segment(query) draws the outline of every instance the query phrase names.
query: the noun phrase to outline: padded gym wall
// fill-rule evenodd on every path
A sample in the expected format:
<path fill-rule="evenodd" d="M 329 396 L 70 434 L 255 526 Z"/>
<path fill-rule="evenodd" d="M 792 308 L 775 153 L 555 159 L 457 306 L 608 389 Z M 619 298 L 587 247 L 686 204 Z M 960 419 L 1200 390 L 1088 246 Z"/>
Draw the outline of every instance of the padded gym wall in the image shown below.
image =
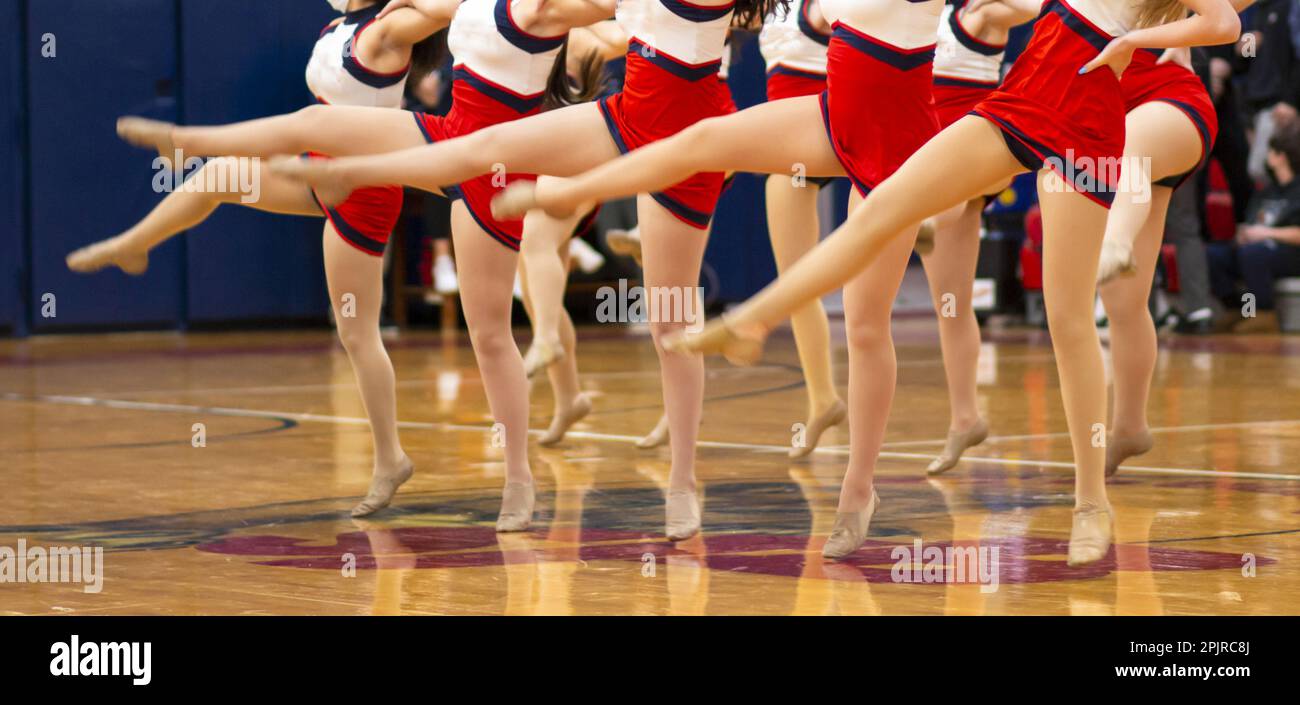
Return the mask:
<path fill-rule="evenodd" d="M 40 0 L 27 3 L 26 43 L 29 100 L 31 288 L 28 292 L 34 331 L 107 326 L 128 328 L 177 326 L 182 320 L 181 244 L 174 242 L 154 252 L 147 275 L 135 279 L 116 271 L 87 276 L 71 273 L 64 264 L 65 255 L 75 248 L 120 232 L 145 214 L 160 198 L 153 190 L 155 156 L 122 143 L 115 135 L 114 120 L 118 115 L 133 114 L 176 120 L 176 105 L 172 96 L 176 75 L 176 0 Z M 43 298 L 55 306 L 42 306 Z"/>
<path fill-rule="evenodd" d="M 23 106 L 26 101 L 23 64 L 23 8 L 18 0 L 0 0 L 0 23 L 17 29 L 18 40 L 0 44 L 0 333 L 9 332 L 24 333 L 26 312 L 26 272 L 25 177 L 26 169 L 24 139 Z"/>
<path fill-rule="evenodd" d="M 187 124 L 225 123 L 291 112 L 314 101 L 304 82 L 305 67 L 321 30 L 336 15 L 322 0 L 225 0 L 221 2 L 180 2 L 181 121 Z M 187 245 L 188 307 L 190 322 L 238 321 L 325 318 L 328 306 L 321 252 L 322 219 L 269 214 L 245 207 L 225 206 L 206 222 L 190 231 Z"/>

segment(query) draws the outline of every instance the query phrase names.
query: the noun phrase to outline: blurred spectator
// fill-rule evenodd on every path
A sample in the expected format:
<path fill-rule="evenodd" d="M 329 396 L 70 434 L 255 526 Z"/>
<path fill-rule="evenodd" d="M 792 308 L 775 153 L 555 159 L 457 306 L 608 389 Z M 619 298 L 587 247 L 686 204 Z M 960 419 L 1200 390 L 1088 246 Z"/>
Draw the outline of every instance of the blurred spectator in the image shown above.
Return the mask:
<path fill-rule="evenodd" d="M 1197 180 L 1188 180 L 1173 192 L 1168 208 L 1164 239 L 1175 246 L 1179 286 L 1179 301 L 1181 313 L 1174 331 L 1185 334 L 1208 334 L 1216 332 L 1214 303 L 1211 291 L 1205 245 L 1203 238 L 1204 223 L 1197 195 L 1202 193 Z"/>
<path fill-rule="evenodd" d="M 1241 63 L 1234 44 L 1193 50 L 1193 66 L 1198 66 L 1196 59 L 1201 50 L 1209 57 L 1206 72 L 1202 75 L 1211 96 L 1218 117 L 1219 129 L 1210 154 L 1221 165 L 1232 199 L 1234 215 L 1237 222 L 1244 222 L 1247 205 L 1254 191 L 1254 183 L 1247 169 L 1247 163 L 1250 147 L 1247 138 L 1247 119 L 1242 108 L 1241 93 L 1233 81 L 1234 67 Z M 1198 176 L 1202 195 L 1207 191 L 1208 168 Z"/>
<path fill-rule="evenodd" d="M 1242 292 L 1238 287 L 1239 280 L 1245 283 L 1245 292 L 1254 296 L 1256 314 L 1254 318 L 1246 318 L 1234 329 L 1240 332 L 1277 331 L 1277 319 L 1274 309 L 1274 281 L 1280 278 L 1300 277 L 1300 180 L 1296 180 L 1296 170 L 1300 165 L 1300 122 L 1293 122 L 1278 128 L 1270 141 L 1266 156 L 1266 164 L 1274 181 L 1251 200 L 1245 221 L 1238 226 L 1236 241 L 1213 243 L 1209 249 L 1211 274 L 1215 292 L 1231 309 L 1242 306 Z"/>
<path fill-rule="evenodd" d="M 1254 132 L 1248 164 L 1249 173 L 1260 183 L 1266 179 L 1266 156 L 1271 137 L 1278 124 L 1295 122 L 1296 106 L 1300 104 L 1300 68 L 1297 64 L 1297 45 L 1293 39 L 1300 28 L 1300 14 L 1296 13 L 1297 0 L 1261 0 L 1255 4 L 1248 31 L 1244 32 L 1237 45 L 1238 53 L 1246 62 L 1247 68 L 1243 84 L 1248 107 L 1254 114 Z"/>

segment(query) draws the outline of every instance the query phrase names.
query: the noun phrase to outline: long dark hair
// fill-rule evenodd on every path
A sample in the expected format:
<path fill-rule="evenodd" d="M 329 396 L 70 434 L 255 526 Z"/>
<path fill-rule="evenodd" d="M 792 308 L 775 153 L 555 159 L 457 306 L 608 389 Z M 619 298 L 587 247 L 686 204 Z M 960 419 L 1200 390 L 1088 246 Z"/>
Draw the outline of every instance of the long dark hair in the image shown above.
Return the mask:
<path fill-rule="evenodd" d="M 570 77 L 567 70 L 569 42 L 567 35 L 562 44 L 548 79 L 543 105 L 543 111 L 591 101 L 600 95 L 605 86 L 604 73 L 605 60 L 596 51 L 582 57 L 576 77 Z"/>
<path fill-rule="evenodd" d="M 784 12 L 788 12 L 789 5 L 791 0 L 736 0 L 734 8 L 732 24 L 739 27 L 751 27 L 755 22 L 759 23 L 779 7 Z"/>

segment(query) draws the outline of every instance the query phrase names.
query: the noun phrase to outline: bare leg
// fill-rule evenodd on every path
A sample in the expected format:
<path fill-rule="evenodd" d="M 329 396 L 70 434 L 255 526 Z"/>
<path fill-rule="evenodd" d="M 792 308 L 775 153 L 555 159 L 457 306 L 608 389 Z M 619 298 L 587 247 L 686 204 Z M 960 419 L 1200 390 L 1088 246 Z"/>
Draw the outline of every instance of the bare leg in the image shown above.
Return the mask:
<path fill-rule="evenodd" d="M 521 271 L 530 284 L 526 297 L 532 305 L 530 312 L 534 334 L 533 350 L 540 356 L 535 365 L 539 369 L 559 360 L 572 351 L 566 350 L 559 342 L 559 317 L 564 311 L 563 300 L 568 274 L 567 261 L 569 240 L 580 217 L 574 216 L 561 219 L 552 218 L 543 213 L 530 213 L 525 219 L 521 251 Z M 530 376 L 536 370 L 527 370 Z"/>
<path fill-rule="evenodd" d="M 353 517 L 366 516 L 388 506 L 399 487 L 412 476 L 413 465 L 401 447 L 397 428 L 395 372 L 380 335 L 380 317 L 383 299 L 383 258 L 363 253 L 345 242 L 328 222 L 323 237 L 325 270 L 339 338 L 349 357 L 372 431 L 375 461 L 373 479 L 367 497 L 352 510 Z"/>
<path fill-rule="evenodd" d="M 574 225 L 572 221 L 552 219 L 541 213 L 530 213 L 525 219 L 520 262 L 520 270 L 525 306 L 530 316 L 534 333 L 534 346 L 543 340 L 560 355 L 545 366 L 554 398 L 554 410 L 551 424 L 538 443 L 544 447 L 561 442 L 567 431 L 589 413 L 592 407 L 590 399 L 581 392 L 576 361 L 576 334 L 572 321 L 563 305 L 563 294 L 567 282 L 569 237 Z"/>
<path fill-rule="evenodd" d="M 585 203 L 606 201 L 635 194 L 658 191 L 699 172 L 743 171 L 757 173 L 789 174 L 796 165 L 801 165 L 808 176 L 840 176 L 843 171 L 823 130 L 808 128 L 822 123 L 818 98 L 812 96 L 765 103 L 730 115 L 704 120 L 672 137 L 641 148 L 619 159 L 569 179 L 554 179 L 538 184 L 535 206 L 557 215 L 567 214 Z M 771 138 L 775 133 L 783 136 L 778 141 Z M 565 176 L 553 170 L 549 173 Z"/>
<path fill-rule="evenodd" d="M 666 533 L 671 540 L 684 540 L 699 531 L 698 503 L 694 505 L 694 514 L 681 522 L 674 522 L 674 496 L 682 497 L 688 492 L 692 497 L 680 501 L 696 501 L 695 450 L 702 411 L 704 387 L 704 363 L 701 355 L 672 353 L 663 349 L 661 342 L 664 336 L 698 322 L 703 315 L 696 305 L 700 270 L 708 234 L 680 221 L 646 194 L 637 198 L 638 218 L 643 237 L 644 276 L 648 298 L 665 300 L 672 297 L 680 302 L 680 309 L 659 310 L 649 323 L 660 363 L 664 404 L 670 428 L 671 468 L 669 478 L 669 519 Z"/>
<path fill-rule="evenodd" d="M 891 316 L 894 301 L 910 258 L 912 243 L 905 233 L 890 239 L 880 257 L 850 281 L 844 292 L 845 319 L 849 354 L 849 400 L 850 454 L 837 512 L 842 513 L 862 511 L 872 500 L 874 467 L 882 444 L 895 390 L 896 374 L 896 358 L 892 339 Z M 860 210 L 860 198 L 855 194 L 855 203 Z"/>
<path fill-rule="evenodd" d="M 1190 119 L 1179 109 L 1164 102 L 1150 102 L 1134 108 L 1126 117 L 1126 136 L 1122 180 L 1126 186 L 1117 193 L 1108 218 L 1099 269 L 1099 281 L 1104 282 L 1121 275 L 1133 273 L 1136 265 L 1133 254 L 1134 242 L 1153 212 L 1153 183 L 1161 178 L 1189 171 L 1197 165 L 1202 149 L 1199 134 Z"/>
<path fill-rule="evenodd" d="M 75 271 L 88 273 L 113 265 L 129 268 L 133 274 L 143 273 L 147 267 L 149 251 L 174 236 L 203 222 L 222 204 L 242 204 L 259 210 L 292 215 L 321 215 L 320 209 L 308 189 L 302 185 L 273 175 L 259 161 L 230 158 L 212 159 L 185 183 L 191 187 L 176 190 L 169 194 L 141 221 L 116 237 L 80 249 L 68 256 L 68 266 Z M 252 182 L 260 186 L 256 193 L 242 193 L 236 190 L 197 188 L 200 184 L 230 184 L 226 177 L 240 169 L 253 169 Z"/>
<path fill-rule="evenodd" d="M 1044 228 L 1044 297 L 1076 469 L 1075 523 L 1071 533 L 1070 564 L 1079 565 L 1102 559 L 1109 550 L 1113 529 L 1104 476 L 1104 436 L 1106 409 L 1105 371 L 1093 315 L 1096 267 L 1108 211 L 1081 194 L 1066 191 L 1060 177 L 1046 169 L 1039 174 L 1039 196 Z"/>
<path fill-rule="evenodd" d="M 980 197 L 942 213 L 934 219 L 936 248 L 922 258 L 936 311 L 950 405 L 950 421 L 947 444 L 943 452 L 926 470 L 933 475 L 955 467 L 965 449 L 982 441 L 987 435 L 987 426 L 979 414 L 976 381 L 980 348 L 980 329 L 972 307 L 972 288 L 978 259 L 980 218 L 985 202 Z"/>
<path fill-rule="evenodd" d="M 805 446 L 790 449 L 790 458 L 804 457 L 813 451 L 822 432 L 845 419 L 846 409 L 834 386 L 830 347 L 829 321 L 821 302 L 816 301 L 799 310 L 792 318 L 793 331 L 808 394 L 807 433 Z M 766 184 L 767 220 L 778 272 L 783 271 L 817 245 L 819 234 L 817 199 L 821 188 L 811 184 L 795 186 L 787 175 L 770 175 Z"/>
<path fill-rule="evenodd" d="M 1115 269 L 1117 261 L 1126 260 L 1138 276 L 1110 281 L 1100 291 L 1111 322 L 1111 344 L 1114 372 L 1114 413 L 1106 456 L 1106 475 L 1112 475 L 1126 458 L 1147 452 L 1154 442 L 1148 431 L 1145 411 L 1157 353 L 1156 335 L 1147 305 L 1172 192 L 1168 187 L 1150 186 L 1154 181 L 1195 168 L 1202 147 L 1195 127 L 1182 111 L 1163 102 L 1140 105 L 1127 115 L 1124 176 L 1130 180 L 1130 188 L 1117 194 L 1108 219 L 1099 270 Z M 1139 165 L 1136 189 L 1128 172 Z"/>
<path fill-rule="evenodd" d="M 922 219 L 967 201 L 1023 169 L 1010 152 L 997 129 L 990 122 L 968 115 L 936 136 L 913 155 L 894 175 L 875 188 L 840 228 L 774 282 L 729 316 L 733 326 L 761 335 L 802 306 L 847 283 L 884 252 L 894 237 L 911 238 Z M 958 156 L 964 168 L 955 171 L 949 167 Z"/>
<path fill-rule="evenodd" d="M 1139 233 L 1133 252 L 1136 265 L 1135 276 L 1112 280 L 1101 287 L 1100 292 L 1109 320 L 1113 373 L 1114 411 L 1107 440 L 1106 475 L 1112 475 L 1124 459 L 1147 452 L 1153 445 L 1146 418 L 1146 407 L 1157 358 L 1157 334 L 1147 305 L 1163 237 L 1165 218 L 1172 189 L 1157 186 L 1153 191 L 1149 217 Z"/>
<path fill-rule="evenodd" d="M 526 529 L 532 518 L 532 477 L 527 456 L 528 388 L 521 357 L 511 332 L 512 284 L 517 262 L 516 253 L 503 246 L 479 228 L 463 203 L 458 201 L 452 206 L 452 228 L 457 269 L 467 275 L 460 278 L 461 302 L 492 415 L 499 427 L 495 436 L 504 442 L 506 485 L 498 531 L 516 531 Z"/>
<path fill-rule="evenodd" d="M 588 169 L 618 156 L 617 148 L 608 134 L 604 119 L 595 104 L 584 103 L 489 127 L 458 138 L 389 153 L 309 162 L 294 160 L 275 166 L 284 174 L 331 191 L 344 193 L 367 185 L 398 184 L 430 191 L 488 173 L 540 173 L 566 175 Z"/>
<path fill-rule="evenodd" d="M 184 157 L 225 155 L 246 156 L 294 155 L 309 151 L 338 156 L 389 152 L 425 144 L 425 140 L 411 112 L 377 107 L 312 105 L 292 113 L 219 126 L 180 126 L 128 118 L 119 121 L 119 134 L 132 144 L 156 148 L 164 158 L 173 157 L 172 150 L 180 150 Z"/>

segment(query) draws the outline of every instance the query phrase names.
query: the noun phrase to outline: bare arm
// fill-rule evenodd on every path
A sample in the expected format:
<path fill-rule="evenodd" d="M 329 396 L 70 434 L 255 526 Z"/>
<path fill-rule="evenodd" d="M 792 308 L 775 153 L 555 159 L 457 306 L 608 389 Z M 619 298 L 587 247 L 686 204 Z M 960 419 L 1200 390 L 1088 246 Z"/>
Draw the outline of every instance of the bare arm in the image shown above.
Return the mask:
<path fill-rule="evenodd" d="M 614 17 L 616 0 L 537 0 L 536 23 L 550 28 L 554 31 L 562 31 L 578 27 L 584 27 Z"/>
<path fill-rule="evenodd" d="M 1230 0 L 1179 0 L 1194 13 L 1190 17 L 1156 26 L 1137 29 L 1111 41 L 1104 50 L 1084 66 L 1080 73 L 1086 73 L 1103 66 L 1109 66 L 1118 74 L 1123 72 L 1131 60 L 1133 52 L 1140 48 L 1167 48 L 1220 45 L 1235 42 L 1241 33 L 1240 20 Z"/>
<path fill-rule="evenodd" d="M 1028 22 L 1036 18 L 1041 12 L 1043 0 L 970 0 L 965 7 L 963 17 L 978 13 L 982 21 L 991 23 L 997 26 L 1009 28 Z"/>
<path fill-rule="evenodd" d="M 367 36 L 372 32 L 385 51 L 404 51 L 448 26 L 455 14 L 460 0 L 392 0 L 377 17 L 376 21 Z"/>

